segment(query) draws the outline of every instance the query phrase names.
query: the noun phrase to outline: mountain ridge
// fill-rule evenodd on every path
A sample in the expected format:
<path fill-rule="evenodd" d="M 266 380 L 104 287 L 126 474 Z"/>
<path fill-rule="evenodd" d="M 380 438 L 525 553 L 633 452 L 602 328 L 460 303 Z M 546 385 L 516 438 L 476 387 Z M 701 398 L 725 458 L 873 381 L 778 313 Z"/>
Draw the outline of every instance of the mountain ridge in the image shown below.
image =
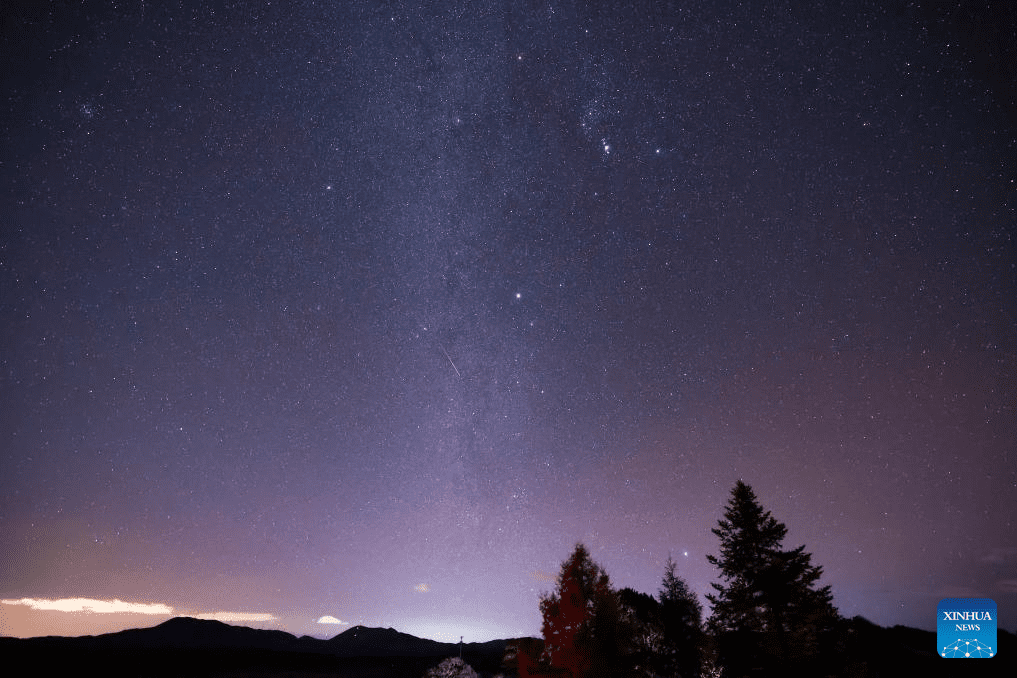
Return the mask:
<path fill-rule="evenodd" d="M 346 678 L 375 678 L 391 676 L 421 676 L 448 657 L 460 655 L 483 676 L 492 676 L 500 672 L 507 645 L 513 640 L 497 640 L 484 643 L 446 643 L 420 638 L 388 628 L 353 627 L 327 640 L 306 636 L 297 637 L 284 631 L 259 629 L 188 617 L 174 617 L 155 626 L 91 636 L 15 638 L 0 636 L 0 652 L 9 662 L 32 667 L 33 672 L 45 675 L 61 675 L 80 672 L 89 667 L 99 671 L 99 675 L 124 677 L 181 675 L 211 677 L 244 675 L 253 677 L 342 676 Z"/>
<path fill-rule="evenodd" d="M 532 645 L 521 638 L 459 644 L 424 639 L 389 628 L 354 626 L 327 640 L 293 635 L 283 631 L 258 629 L 187 617 L 175 617 L 155 626 L 92 636 L 71 637 L 49 636 L 24 639 L 0 637 L 0 651 L 13 666 L 15 659 L 45 675 L 57 675 L 92 666 L 108 676 L 239 676 L 344 676 L 348 678 L 377 678 L 381 676 L 420 676 L 447 657 L 460 655 L 482 676 L 511 675 L 518 648 L 527 644 L 539 654 L 544 641 L 534 638 Z M 937 657 L 935 632 L 902 626 L 882 627 L 860 616 L 844 621 L 840 642 L 845 675 L 922 675 L 931 678 L 959 675 L 972 667 L 971 663 Z M 978 674 L 987 678 L 1013 675 L 1006 668 L 1017 654 L 1017 636 L 999 628 L 997 657 L 977 662 Z"/>
<path fill-rule="evenodd" d="M 185 616 L 176 616 L 151 627 L 136 628 L 90 636 L 43 636 L 23 639 L 6 637 L 0 639 L 31 645 L 59 644 L 69 648 L 92 649 L 175 649 L 198 650 L 227 649 L 284 652 L 309 652 L 340 657 L 434 657 L 449 656 L 460 653 L 460 644 L 443 642 L 418 637 L 391 628 L 354 626 L 329 639 L 320 639 L 305 635 L 298 637 L 282 630 L 260 629 L 218 621 Z M 505 644 L 514 639 L 499 639 L 480 643 L 462 643 L 462 652 L 487 654 L 504 651 Z"/>

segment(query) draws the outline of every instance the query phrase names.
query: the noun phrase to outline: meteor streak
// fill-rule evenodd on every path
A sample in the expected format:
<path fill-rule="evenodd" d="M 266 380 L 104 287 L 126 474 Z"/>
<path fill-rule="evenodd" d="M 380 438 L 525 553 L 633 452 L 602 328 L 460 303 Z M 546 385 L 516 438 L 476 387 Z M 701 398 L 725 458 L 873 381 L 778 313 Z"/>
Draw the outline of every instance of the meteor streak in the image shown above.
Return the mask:
<path fill-rule="evenodd" d="M 461 378 L 461 374 L 447 352 L 444 347 L 440 347 L 445 356 L 446 357 L 458 376 Z"/>

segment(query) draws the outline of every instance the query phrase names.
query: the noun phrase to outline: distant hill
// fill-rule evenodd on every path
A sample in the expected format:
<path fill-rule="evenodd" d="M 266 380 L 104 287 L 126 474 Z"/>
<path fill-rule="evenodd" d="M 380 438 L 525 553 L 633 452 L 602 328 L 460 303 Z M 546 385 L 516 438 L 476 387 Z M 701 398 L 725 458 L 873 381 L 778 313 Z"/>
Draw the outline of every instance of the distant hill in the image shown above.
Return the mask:
<path fill-rule="evenodd" d="M 254 678 L 319 678 L 332 677 L 357 678 L 420 677 L 446 657 L 459 655 L 460 645 L 419 638 L 390 628 L 353 627 L 328 640 L 296 636 L 280 631 L 256 629 L 178 616 L 154 627 L 86 637 L 0 638 L 0 651 L 8 666 L 19 666 L 19 674 L 76 675 L 90 672 L 105 676 L 132 678 L 139 676 L 164 677 L 186 675 L 201 678 L 246 676 Z M 920 675 L 924 678 L 973 675 L 986 678 L 1017 675 L 1017 636 L 1004 630 L 998 631 L 998 656 L 982 660 L 949 660 L 936 656 L 936 633 L 900 626 L 884 628 L 857 617 L 846 621 L 838 654 L 843 658 L 842 675 L 870 678 L 900 675 Z M 513 677 L 516 649 L 522 644 L 538 655 L 543 643 L 538 639 L 512 639 L 462 645 L 463 659 L 485 678 L 501 673 Z"/>
<path fill-rule="evenodd" d="M 372 628 L 361 626 L 355 626 L 325 642 L 328 648 L 328 653 L 344 657 L 367 656 L 440 656 L 445 657 L 458 654 L 460 650 L 459 643 L 446 643 L 420 638 L 388 628 Z M 462 650 L 464 654 L 504 654 L 506 640 L 496 640 L 485 643 L 463 643 Z"/>
<path fill-rule="evenodd" d="M 307 636 L 297 637 L 284 631 L 255 629 L 247 627 L 230 625 L 219 621 L 177 616 L 154 627 L 128 630 L 94 636 L 66 637 L 53 636 L 20 640 L 29 647 L 57 645 L 71 649 L 150 649 L 163 648 L 186 649 L 253 649 L 287 652 L 311 652 L 342 657 L 375 656 L 381 657 L 396 656 L 445 657 L 460 653 L 460 644 L 423 639 L 389 628 L 353 627 L 328 640 L 323 640 Z M 463 653 L 504 653 L 506 640 L 495 640 L 484 643 L 467 643 L 462 645 Z"/>
<path fill-rule="evenodd" d="M 85 643 L 93 643 L 99 646 L 115 646 L 123 648 L 148 648 L 169 647 L 183 649 L 210 649 L 214 648 L 259 649 L 278 651 L 303 651 L 312 647 L 317 640 L 309 637 L 298 638 L 288 633 L 277 630 L 264 630 L 231 625 L 215 620 L 205 620 L 187 617 L 174 617 L 152 628 L 134 629 L 92 637 Z"/>
<path fill-rule="evenodd" d="M 928 678 L 967 676 L 1011 678 L 1017 675 L 1017 636 L 1003 629 L 997 631 L 997 655 L 990 659 L 945 659 L 937 655 L 937 633 L 903 626 L 881 627 L 859 616 L 847 620 L 842 641 L 844 645 L 843 653 L 847 670 L 844 675 L 871 676 L 890 676 L 913 675 Z"/>
<path fill-rule="evenodd" d="M 152 628 L 133 629 L 101 635 L 76 637 L 0 638 L 0 651 L 8 662 L 22 662 L 31 672 L 49 675 L 72 671 L 76 674 L 91 669 L 105 676 L 169 676 L 174 675 L 209 676 L 242 675 L 249 676 L 346 676 L 352 678 L 395 676 L 420 676 L 443 659 L 460 654 L 460 645 L 423 639 L 388 628 L 353 627 L 328 640 L 293 635 L 282 631 L 257 629 L 186 617 L 175 617 Z M 506 640 L 463 644 L 462 653 L 465 660 L 483 675 L 491 675 L 499 670 L 505 653 Z"/>

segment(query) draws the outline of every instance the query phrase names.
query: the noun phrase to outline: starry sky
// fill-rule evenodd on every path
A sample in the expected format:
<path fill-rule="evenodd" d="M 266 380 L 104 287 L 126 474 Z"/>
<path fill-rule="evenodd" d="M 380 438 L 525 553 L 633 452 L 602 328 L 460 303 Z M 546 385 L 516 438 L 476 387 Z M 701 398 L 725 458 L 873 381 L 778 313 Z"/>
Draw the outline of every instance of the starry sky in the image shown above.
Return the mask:
<path fill-rule="evenodd" d="M 1015 298 L 1015 11 L 1007 2 L 448 2 L 25 2 L 4 18 L 0 176 L 0 635 L 79 635 L 154 624 L 181 613 L 328 638 L 357 623 L 444 640 L 540 635 L 539 599 L 578 540 L 618 585 L 656 593 L 669 555 L 701 596 L 718 577 L 705 555 L 717 552 L 716 524 L 739 477 L 788 528 L 787 547 L 806 544 L 844 615 L 933 629 L 939 598 L 972 596 L 996 600 L 1002 628 L 1017 629 L 1017 318 Z"/>

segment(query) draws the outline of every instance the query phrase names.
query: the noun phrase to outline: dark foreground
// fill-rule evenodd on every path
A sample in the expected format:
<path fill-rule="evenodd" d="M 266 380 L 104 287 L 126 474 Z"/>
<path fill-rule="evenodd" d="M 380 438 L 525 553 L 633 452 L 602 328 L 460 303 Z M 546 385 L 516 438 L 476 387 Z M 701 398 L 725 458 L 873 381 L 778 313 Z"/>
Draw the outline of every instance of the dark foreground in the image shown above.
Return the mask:
<path fill-rule="evenodd" d="M 179 617 L 155 627 L 87 637 L 0 638 L 0 652 L 8 666 L 22 666 L 24 675 L 86 675 L 163 678 L 182 676 L 205 678 L 249 677 L 298 678 L 376 678 L 402 676 L 418 678 L 449 656 L 459 656 L 460 645 L 422 639 L 390 629 L 355 627 L 329 640 L 295 636 L 279 631 L 258 630 L 227 625 L 220 622 Z M 465 644 L 462 649 L 463 659 L 481 674 L 491 676 L 500 671 L 507 640 Z"/>
<path fill-rule="evenodd" d="M 459 655 L 460 645 L 421 639 L 389 629 L 352 628 L 328 641 L 278 632 L 236 627 L 217 622 L 176 617 L 156 627 L 90 637 L 67 638 L 55 637 L 25 639 L 0 638 L 0 650 L 7 666 L 19 666 L 20 675 L 88 675 L 136 677 L 192 676 L 202 678 L 326 678 L 419 678 L 445 658 Z M 847 622 L 843 645 L 832 675 L 856 678 L 869 678 L 911 675 L 930 677 L 975 676 L 988 678 L 1017 676 L 1017 637 L 1000 629 L 997 656 L 991 659 L 949 660 L 936 656 L 936 636 L 931 632 L 904 627 L 882 628 L 857 617 Z M 481 677 L 515 676 L 514 650 L 519 640 L 503 640 L 463 645 L 463 658 Z M 541 641 L 532 639 L 526 641 L 531 647 Z"/>

